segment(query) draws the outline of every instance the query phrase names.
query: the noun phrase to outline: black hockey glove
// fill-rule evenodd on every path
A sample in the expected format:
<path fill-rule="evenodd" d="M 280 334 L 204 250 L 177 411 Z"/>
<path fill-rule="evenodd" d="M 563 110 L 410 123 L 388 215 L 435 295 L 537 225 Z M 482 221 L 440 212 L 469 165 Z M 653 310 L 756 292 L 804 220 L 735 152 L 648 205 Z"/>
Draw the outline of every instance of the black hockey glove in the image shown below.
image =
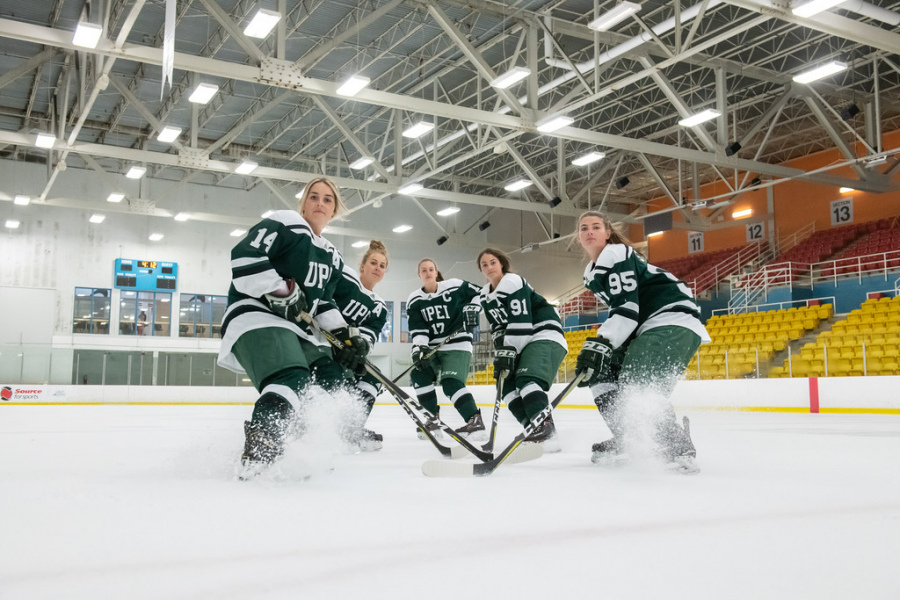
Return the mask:
<path fill-rule="evenodd" d="M 579 383 L 579 387 L 585 387 L 598 382 L 607 377 L 610 368 L 613 349 L 608 341 L 601 337 L 590 337 L 585 339 L 582 349 L 577 358 L 576 367 L 576 375 L 586 372 L 586 377 Z"/>
<path fill-rule="evenodd" d="M 514 371 L 517 356 L 517 352 L 515 348 L 511 346 L 503 346 L 495 348 L 493 365 L 494 367 L 494 374 L 496 378 L 500 378 L 501 374 L 505 372 L 502 376 L 506 377 Z"/>
<path fill-rule="evenodd" d="M 492 331 L 492 337 L 493 347 L 495 350 L 500 348 L 504 346 L 505 328 Z"/>
<path fill-rule="evenodd" d="M 333 357 L 335 361 L 343 367 L 359 375 L 365 373 L 366 358 L 370 349 L 368 341 L 359 334 L 359 329 L 352 327 L 341 327 L 330 332 L 343 344 L 340 348 L 336 346 L 333 347 Z"/>
<path fill-rule="evenodd" d="M 424 345 L 418 345 L 413 347 L 411 354 L 411 359 L 416 370 L 421 371 L 426 371 L 430 365 L 430 359 L 428 357 L 431 352 L 431 347 Z"/>
<path fill-rule="evenodd" d="M 286 281 L 290 291 L 285 295 L 265 294 L 264 297 L 270 308 L 274 313 L 289 321 L 298 322 L 302 321 L 300 314 L 307 311 L 307 305 L 304 293 L 292 278 Z"/>
<path fill-rule="evenodd" d="M 477 305 L 471 304 L 465 306 L 463 309 L 463 327 L 464 331 L 471 333 L 480 326 L 480 307 Z"/>

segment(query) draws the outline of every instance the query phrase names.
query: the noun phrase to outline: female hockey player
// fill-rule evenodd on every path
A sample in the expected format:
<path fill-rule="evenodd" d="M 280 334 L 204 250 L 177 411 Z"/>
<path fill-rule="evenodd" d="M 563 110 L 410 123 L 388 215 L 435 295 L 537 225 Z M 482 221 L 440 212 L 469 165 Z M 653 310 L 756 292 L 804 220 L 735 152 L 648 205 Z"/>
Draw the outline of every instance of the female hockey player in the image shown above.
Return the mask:
<path fill-rule="evenodd" d="M 277 211 L 254 226 L 232 250 L 232 282 L 229 292 L 229 304 L 222 323 L 223 338 L 217 363 L 238 373 L 245 372 L 261 395 L 255 404 L 251 420 L 245 423 L 245 445 L 241 460 L 243 469 L 242 478 L 251 477 L 282 456 L 287 425 L 303 427 L 303 423 L 292 423 L 302 407 L 308 385 L 314 376 L 316 383 L 326 389 L 335 389 L 345 381 L 345 368 L 356 371 L 365 359 L 370 344 L 362 337 L 352 333 L 339 313 L 329 302 L 342 273 L 343 259 L 334 246 L 320 235 L 325 226 L 342 208 L 339 191 L 328 178 L 317 178 L 308 183 L 299 199 L 297 211 Z M 321 328 L 329 330 L 344 343 L 344 348 L 335 351 L 301 318 L 305 314 L 312 315 Z"/>
<path fill-rule="evenodd" d="M 568 351 L 560 318 L 556 310 L 520 276 L 510 272 L 511 264 L 509 257 L 500 250 L 487 248 L 478 255 L 477 264 L 488 281 L 480 293 L 480 303 L 491 326 L 495 352 L 494 375 L 498 378 L 506 374 L 503 384 L 504 401 L 520 424 L 525 428 L 548 404 L 547 393 L 561 363 Z M 544 444 L 544 452 L 556 452 L 560 450 L 551 414 L 525 441 Z"/>
<path fill-rule="evenodd" d="M 646 262 L 611 225 L 607 216 L 597 211 L 586 211 L 578 220 L 576 236 L 591 260 L 584 272 L 584 284 L 610 307 L 609 317 L 598 330 L 596 337 L 587 338 L 577 360 L 576 373 L 588 373 L 583 384 L 592 386 L 607 380 L 614 350 L 628 342 L 618 379 L 620 392 L 612 398 L 604 416 L 615 436 L 611 439 L 594 445 L 592 460 L 606 463 L 622 451 L 622 435 L 632 426 L 649 426 L 651 436 L 662 459 L 685 473 L 699 471 L 694 462 L 696 454 L 685 418 L 683 427 L 677 423 L 674 411 L 667 399 L 699 345 L 711 341 L 699 318 L 700 312 L 690 289 L 671 274 Z"/>
<path fill-rule="evenodd" d="M 439 408 L 435 385 L 439 381 L 443 391 L 466 422 L 458 431 L 463 437 L 486 430 L 481 415 L 472 395 L 465 386 L 472 353 L 472 332 L 478 327 L 480 308 L 477 303 L 478 289 L 470 283 L 460 279 L 444 280 L 433 260 L 426 257 L 419 262 L 417 272 L 423 285 L 408 297 L 406 309 L 411 340 L 413 345 L 411 356 L 415 368 L 410 377 L 419 402 L 431 414 L 425 424 L 429 431 L 438 430 Z M 449 337 L 446 343 L 430 358 L 426 358 L 433 348 Z"/>
<path fill-rule="evenodd" d="M 361 335 L 373 346 L 384 328 L 388 314 L 385 301 L 373 292 L 374 288 L 384 277 L 388 264 L 386 247 L 379 241 L 372 240 L 361 261 L 359 274 L 345 264 L 342 277 L 338 284 L 334 294 L 334 300 L 346 322 L 358 328 Z M 370 414 L 381 385 L 375 377 L 365 371 L 365 362 L 354 375 L 357 391 L 364 405 L 364 418 Z M 347 441 L 364 451 L 373 451 L 382 448 L 383 436 L 365 428 L 363 419 L 359 426 L 349 432 Z"/>

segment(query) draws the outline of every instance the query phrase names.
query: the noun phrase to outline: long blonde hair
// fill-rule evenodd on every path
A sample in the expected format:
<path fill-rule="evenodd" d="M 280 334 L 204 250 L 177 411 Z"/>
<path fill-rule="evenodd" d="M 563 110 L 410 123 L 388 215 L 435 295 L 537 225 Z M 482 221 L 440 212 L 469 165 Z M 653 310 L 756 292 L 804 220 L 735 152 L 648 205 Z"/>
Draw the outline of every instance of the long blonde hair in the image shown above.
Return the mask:
<path fill-rule="evenodd" d="M 618 244 L 623 244 L 632 248 L 632 244 L 628 238 L 614 227 L 605 213 L 593 210 L 588 210 L 581 214 L 577 221 L 573 239 L 577 240 L 582 220 L 588 217 L 595 217 L 602 220 L 606 229 L 611 232 L 607 243 Z"/>
<path fill-rule="evenodd" d="M 330 188 L 334 195 L 335 201 L 335 210 L 332 218 L 337 217 L 339 213 L 343 211 L 343 202 L 342 202 L 339 190 L 335 183 L 326 177 L 318 177 L 308 182 L 304 188 L 301 195 L 298 200 L 297 210 L 302 216 L 303 206 L 310 193 L 313 186 L 318 183 L 324 183 Z"/>

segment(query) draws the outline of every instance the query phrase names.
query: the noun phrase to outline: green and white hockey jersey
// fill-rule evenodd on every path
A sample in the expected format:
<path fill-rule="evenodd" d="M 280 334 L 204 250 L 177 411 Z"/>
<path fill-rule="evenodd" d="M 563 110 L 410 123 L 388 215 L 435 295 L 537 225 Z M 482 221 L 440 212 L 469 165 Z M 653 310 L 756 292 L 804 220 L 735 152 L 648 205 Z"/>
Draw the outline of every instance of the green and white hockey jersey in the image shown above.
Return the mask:
<path fill-rule="evenodd" d="M 373 345 L 378 339 L 379 335 L 384 328 L 387 318 L 387 307 L 385 301 L 376 294 L 363 286 L 356 271 L 345 264 L 333 296 L 333 302 L 340 311 L 344 319 L 348 324 L 358 327 L 361 334 Z"/>
<path fill-rule="evenodd" d="M 622 345 L 636 329 L 637 336 L 652 328 L 663 326 L 680 326 L 695 332 L 704 344 L 710 342 L 710 338 L 700 319 L 700 310 L 689 287 L 668 272 L 650 264 L 630 247 L 623 244 L 607 244 L 595 262 L 588 264 L 584 272 L 584 285 L 610 308 L 609 318 L 599 328 L 598 335 L 604 337 L 616 348 Z"/>
<path fill-rule="evenodd" d="M 479 300 L 494 334 L 503 332 L 504 338 L 503 344 L 513 346 L 519 352 L 532 341 L 544 340 L 554 342 L 568 350 L 560 319 L 555 307 L 551 305 L 540 295 L 519 275 L 507 272 L 499 282 L 496 289 L 492 291 L 489 283 L 483 287 L 480 293 Z"/>
<path fill-rule="evenodd" d="M 427 293 L 421 288 L 409 295 L 407 302 L 407 314 L 411 340 L 414 345 L 425 345 L 436 346 L 451 334 L 461 329 L 463 322 L 463 306 L 470 304 L 474 304 L 479 292 L 478 288 L 466 281 L 459 279 L 450 279 L 438 282 L 438 289 L 433 293 Z M 452 336 L 441 350 L 459 350 L 472 351 L 472 334 L 461 331 L 457 334 Z"/>
<path fill-rule="evenodd" d="M 229 291 L 228 304 L 222 323 L 222 340 L 218 361 L 220 366 L 239 373 L 244 372 L 231 350 L 234 343 L 244 332 L 267 327 L 277 327 L 289 329 L 308 342 L 321 346 L 328 346 L 327 342 L 315 333 L 310 326 L 290 322 L 273 313 L 262 298 L 264 294 L 285 290 L 285 279 L 293 279 L 305 293 L 308 310 L 323 329 L 329 330 L 346 325 L 338 310 L 330 302 L 334 291 L 341 277 L 344 263 L 341 255 L 329 241 L 313 232 L 309 225 L 295 210 L 281 210 L 274 213 L 250 229 L 246 235 L 231 251 L 232 284 Z"/>

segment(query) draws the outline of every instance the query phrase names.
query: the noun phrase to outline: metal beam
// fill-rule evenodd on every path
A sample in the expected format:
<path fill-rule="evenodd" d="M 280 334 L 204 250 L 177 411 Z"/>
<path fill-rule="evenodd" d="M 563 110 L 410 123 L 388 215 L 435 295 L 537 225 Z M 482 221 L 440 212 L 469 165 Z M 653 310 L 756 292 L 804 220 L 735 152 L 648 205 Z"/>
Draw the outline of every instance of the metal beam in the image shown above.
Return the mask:
<path fill-rule="evenodd" d="M 329 118 L 338 128 L 358 151 L 364 156 L 371 156 L 373 154 L 344 121 L 321 97 L 316 96 L 312 98 L 317 105 Z M 377 160 L 371 165 L 385 180 L 390 181 L 391 177 L 382 164 Z"/>
<path fill-rule="evenodd" d="M 0 90 L 23 75 L 42 65 L 53 58 L 60 50 L 56 48 L 47 48 L 19 65 L 0 76 Z"/>
<path fill-rule="evenodd" d="M 117 75 L 110 73 L 108 76 L 110 81 L 123 97 L 127 103 L 137 110 L 147 121 L 149 124 L 157 133 L 161 131 L 164 126 L 156 117 L 131 91 L 128 87 Z M 176 140 L 170 144 L 177 149 L 181 150 L 183 146 L 180 142 Z"/>
<path fill-rule="evenodd" d="M 215 0 L 200 0 L 210 13 L 247 53 L 257 64 L 262 62 L 266 57 L 264 53 L 244 34 L 231 18 L 218 4 Z"/>
<path fill-rule="evenodd" d="M 857 157 L 854 152 L 841 136 L 813 97 L 804 94 L 803 99 L 809 107 L 829 136 L 847 160 L 854 161 Z M 868 178 L 868 173 L 859 165 L 855 163 L 852 166 L 862 180 Z"/>

